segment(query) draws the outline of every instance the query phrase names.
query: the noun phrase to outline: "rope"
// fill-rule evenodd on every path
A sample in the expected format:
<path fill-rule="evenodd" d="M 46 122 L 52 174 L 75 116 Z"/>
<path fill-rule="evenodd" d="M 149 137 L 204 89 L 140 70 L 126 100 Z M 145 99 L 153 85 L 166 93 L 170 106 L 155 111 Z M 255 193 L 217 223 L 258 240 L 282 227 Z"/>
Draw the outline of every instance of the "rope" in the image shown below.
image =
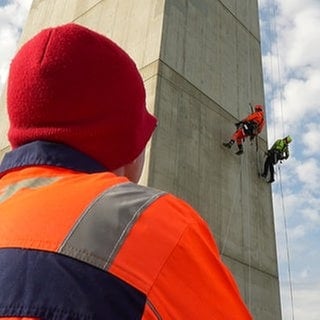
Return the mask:
<path fill-rule="evenodd" d="M 291 315 L 292 315 L 291 319 L 294 320 L 294 300 L 292 280 L 291 272 L 290 251 L 289 246 L 288 231 L 285 208 L 283 187 L 281 174 L 280 165 L 278 165 L 278 176 L 280 189 L 281 201 L 282 212 L 284 224 L 285 243 L 287 260 L 287 267 L 289 282 L 289 290 L 291 306 Z M 276 20 L 276 5 L 274 0 L 273 1 L 270 7 L 271 7 L 273 19 L 273 33 L 275 36 L 275 54 L 277 61 L 277 71 L 279 91 L 280 111 L 280 116 L 282 139 L 285 135 L 284 117 L 283 108 L 283 84 L 280 65 L 279 43 L 278 40 L 278 32 Z M 275 112 L 275 108 L 273 105 L 273 122 L 274 126 L 276 125 Z M 274 132 L 276 135 L 276 126 Z M 271 80 L 276 83 L 274 79 Z M 276 138 L 273 139 L 276 140 Z"/>
<path fill-rule="evenodd" d="M 275 42 L 275 50 L 276 50 L 275 54 L 277 58 L 277 68 L 278 78 L 279 94 L 280 107 L 281 115 L 281 122 L 282 136 L 284 136 L 284 131 L 285 133 L 284 126 L 284 122 L 283 103 L 283 85 L 281 72 L 280 65 L 280 60 L 278 36 L 278 32 L 277 25 L 275 17 L 276 17 L 276 7 L 274 3 L 272 6 L 273 9 L 274 21 Z"/>
<path fill-rule="evenodd" d="M 225 235 L 221 251 L 222 256 L 224 254 L 226 245 L 229 235 L 230 228 L 233 215 L 234 215 L 235 210 L 235 204 L 239 202 L 239 198 L 240 192 L 237 192 L 237 195 L 239 196 L 235 196 L 233 197 L 233 201 L 228 219 L 226 232 Z M 239 190 L 240 186 L 241 187 L 240 183 L 242 182 L 240 181 L 241 175 L 241 170 L 238 171 L 240 171 L 239 173 L 236 181 L 239 181 L 239 188 L 235 188 L 235 190 Z"/>
<path fill-rule="evenodd" d="M 270 18 L 268 21 L 271 22 L 267 24 L 268 28 L 267 35 L 277 34 L 277 29 L 275 25 L 275 12 L 274 5 L 275 7 L 275 2 L 273 1 L 269 7 L 268 5 L 268 11 L 269 9 L 268 16 L 269 16 L 273 17 L 272 21 Z M 273 125 L 273 141 L 275 141 L 277 136 L 277 132 L 275 124 L 276 115 L 275 114 L 275 107 L 272 99 L 272 101 L 270 101 L 271 117 Z M 274 68 L 274 60 L 271 52 L 269 61 L 270 67 L 269 65 L 269 70 L 271 70 L 270 75 L 271 79 L 269 80 L 274 83 L 275 81 Z M 276 96 L 274 87 L 272 84 L 271 89 L 271 98 L 275 97 Z M 270 47 L 272 42 L 269 37 L 267 39 L 269 42 Z"/>
<path fill-rule="evenodd" d="M 244 180 L 243 179 L 243 171 L 239 169 L 239 172 L 236 178 L 237 183 L 234 189 L 236 194 L 233 198 L 231 209 L 228 218 L 227 226 L 223 243 L 221 250 L 221 255 L 224 254 L 229 235 L 231 224 L 235 211 L 236 204 L 240 203 L 239 207 L 242 208 L 242 201 L 241 192 L 237 192 L 237 190 L 241 190 L 242 185 Z M 251 274 L 251 227 L 250 210 L 247 210 L 246 223 L 247 227 L 248 243 L 248 251 L 247 249 L 248 255 L 248 300 L 247 304 L 249 309 L 251 309 L 252 298 L 251 289 L 251 283 L 252 279 Z M 243 167 L 244 157 L 240 156 L 241 161 L 240 165 L 240 169 L 244 168 Z"/>
<path fill-rule="evenodd" d="M 250 310 L 251 308 L 252 301 L 251 298 L 251 282 L 251 245 L 251 227 L 250 210 L 247 210 L 247 219 L 248 241 L 248 306 Z M 253 107 L 251 103 L 252 93 L 252 85 L 251 87 L 252 80 L 251 71 L 252 73 L 251 62 L 251 57 L 250 34 L 248 31 L 247 36 L 247 55 L 248 53 L 247 60 L 247 64 L 248 70 L 247 68 L 248 78 L 248 92 L 247 94 L 249 102 L 250 112 L 254 112 Z M 243 184 L 243 171 L 242 169 L 244 168 L 243 163 L 244 161 L 242 156 L 241 159 L 241 165 L 240 184 L 240 188 Z M 249 8 L 249 3 L 247 0 L 246 5 L 246 13 L 249 18 L 249 29 L 251 26 L 251 16 Z M 242 208 L 242 204 L 241 202 L 241 206 Z"/>
<path fill-rule="evenodd" d="M 282 178 L 281 173 L 280 166 L 278 166 L 279 177 L 280 185 L 280 189 L 281 197 L 282 201 L 281 202 L 283 217 L 285 233 L 286 249 L 287 261 L 288 261 L 287 265 L 289 282 L 289 288 L 290 296 L 291 308 L 292 320 L 294 320 L 294 303 L 293 290 L 291 272 L 290 259 L 289 244 L 287 228 L 286 211 L 285 213 L 284 197 L 282 183 Z"/>
<path fill-rule="evenodd" d="M 251 290 L 252 292 L 251 283 L 252 283 L 251 276 L 251 221 L 250 210 L 247 210 L 247 220 L 248 240 L 248 306 L 251 311 Z M 242 169 L 241 171 L 240 179 L 241 187 L 243 184 Z M 243 168 L 243 156 L 241 159 L 241 168 Z M 246 181 L 248 181 L 249 185 L 250 183 L 250 179 Z M 246 175 L 248 174 L 246 171 Z M 242 208 L 242 204 L 241 202 L 241 206 Z"/>

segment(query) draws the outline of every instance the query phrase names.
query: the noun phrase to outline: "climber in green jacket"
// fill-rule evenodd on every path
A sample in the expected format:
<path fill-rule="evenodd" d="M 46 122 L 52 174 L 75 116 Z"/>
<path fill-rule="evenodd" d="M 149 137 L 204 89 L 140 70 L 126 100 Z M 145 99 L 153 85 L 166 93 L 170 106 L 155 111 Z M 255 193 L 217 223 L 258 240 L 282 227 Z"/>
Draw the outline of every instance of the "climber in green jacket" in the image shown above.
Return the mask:
<path fill-rule="evenodd" d="M 266 182 L 270 183 L 274 182 L 274 165 L 280 160 L 288 159 L 289 155 L 289 144 L 292 140 L 293 139 L 289 136 L 284 137 L 286 138 L 276 140 L 272 147 L 266 153 L 267 157 L 264 164 L 264 170 L 262 174 L 261 173 L 261 177 L 266 178 L 268 174 L 268 169 L 270 172 L 270 177 L 268 181 Z"/>

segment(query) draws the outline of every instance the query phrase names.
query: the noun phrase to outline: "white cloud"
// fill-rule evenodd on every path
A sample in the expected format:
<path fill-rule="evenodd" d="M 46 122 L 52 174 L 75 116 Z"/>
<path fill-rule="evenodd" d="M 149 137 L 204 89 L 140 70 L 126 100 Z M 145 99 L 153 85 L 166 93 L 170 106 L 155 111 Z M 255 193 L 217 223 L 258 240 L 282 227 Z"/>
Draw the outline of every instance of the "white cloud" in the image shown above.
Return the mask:
<path fill-rule="evenodd" d="M 306 232 L 306 226 L 302 224 L 299 225 L 295 227 L 291 230 L 290 231 L 291 239 L 293 240 L 297 239 L 298 240 L 304 237 L 302 236 L 305 236 Z"/>
<path fill-rule="evenodd" d="M 319 163 L 316 158 L 312 158 L 308 159 L 299 165 L 296 169 L 297 174 L 300 181 L 305 184 L 306 187 L 309 188 L 313 189 L 318 187 L 319 186 L 320 176 L 320 168 Z"/>
<path fill-rule="evenodd" d="M 311 224 L 317 228 L 320 226 L 320 213 L 318 205 L 316 208 L 307 208 L 302 211 L 303 215 L 306 220 L 310 222 L 310 224 Z"/>
<path fill-rule="evenodd" d="M 320 287 L 318 280 L 320 276 L 319 268 L 318 241 L 317 231 L 320 225 L 315 225 L 310 222 L 310 218 L 318 220 L 319 218 L 315 211 L 304 212 L 300 217 L 298 209 L 291 216 L 287 216 L 287 224 L 290 226 L 285 230 L 282 219 L 277 219 L 278 223 L 277 228 L 277 244 L 280 274 L 280 283 L 281 301 L 283 312 L 283 319 L 292 319 L 291 293 L 293 296 L 293 304 L 295 319 L 299 320 L 306 319 L 319 319 L 320 311 L 320 305 L 314 302 L 319 299 Z M 293 219 L 298 223 L 295 227 L 290 227 Z M 312 238 L 316 238 L 315 242 Z M 290 271 L 290 279 L 289 276 L 289 269 Z"/>
<path fill-rule="evenodd" d="M 304 268 L 306 269 L 303 269 L 300 273 L 299 277 L 302 279 L 307 279 L 309 275 L 309 268 Z"/>
<path fill-rule="evenodd" d="M 319 97 L 320 79 L 320 61 L 319 57 L 320 43 L 320 34 L 318 31 L 320 28 L 320 2 L 313 0 L 302 1 L 294 0 L 286 0 L 282 1 L 278 0 L 273 2 L 278 6 L 274 10 L 278 15 L 269 21 L 271 25 L 269 29 L 277 31 L 277 41 L 273 38 L 264 40 L 273 43 L 270 47 L 272 52 L 268 52 L 264 58 L 264 71 L 266 75 L 266 82 L 271 81 L 274 85 L 281 86 L 281 92 L 269 92 L 272 96 L 271 100 L 274 113 L 271 118 L 272 126 L 279 127 L 283 121 L 288 126 L 294 127 L 297 122 L 306 121 L 305 117 L 312 117 L 319 115 L 320 105 Z"/>
<path fill-rule="evenodd" d="M 318 320 L 320 315 L 319 310 L 319 300 L 320 284 L 318 279 L 314 279 L 312 283 L 307 286 L 300 284 L 300 286 L 295 288 L 295 293 L 294 297 L 295 305 L 295 313 L 296 319 Z"/>
<path fill-rule="evenodd" d="M 310 65 L 315 65 L 319 66 L 319 56 L 318 52 L 315 48 L 320 40 L 320 33 L 318 32 L 320 27 L 320 8 L 317 9 L 313 7 L 307 7 L 295 15 L 293 21 L 294 27 L 285 34 L 287 38 L 281 40 L 285 41 L 286 48 L 282 51 L 286 54 L 287 62 L 288 66 L 294 68 L 300 67 L 304 67 Z"/>
<path fill-rule="evenodd" d="M 305 158 L 303 155 L 301 159 L 292 157 L 281 166 L 281 190 L 279 180 L 274 186 L 273 198 L 276 230 L 280 285 L 281 301 L 283 312 L 283 319 L 292 319 L 291 295 L 289 283 L 289 268 L 291 271 L 291 280 L 293 298 L 295 320 L 309 319 L 319 319 L 320 311 L 320 305 L 314 302 L 320 295 L 320 283 L 317 284 L 315 280 L 320 278 L 320 272 L 318 267 L 320 262 L 318 241 L 319 237 L 320 215 L 319 162 L 317 158 Z"/>
<path fill-rule="evenodd" d="M 306 72 L 307 79 L 297 79 L 295 78 L 288 80 L 286 85 L 284 89 L 284 107 L 286 111 L 285 114 L 285 121 L 288 121 L 289 123 L 302 122 L 306 121 L 306 117 L 310 118 L 319 115 L 320 107 L 319 93 L 320 83 L 320 68 L 312 72 Z"/>
<path fill-rule="evenodd" d="M 291 281 L 293 286 L 294 312 L 296 320 L 308 319 L 312 320 L 319 319 L 320 311 L 319 297 L 320 293 L 320 283 L 316 281 L 320 276 L 319 268 L 320 260 L 318 249 L 320 218 L 320 167 L 319 155 L 320 151 L 319 134 L 320 130 L 319 119 L 320 101 L 319 97 L 320 79 L 320 61 L 319 57 L 320 39 L 318 32 L 320 28 L 320 1 L 281 0 L 276 2 L 279 7 L 280 16 L 276 17 L 277 27 L 279 39 L 277 43 L 266 45 L 273 50 L 265 55 L 263 66 L 267 84 L 265 84 L 267 98 L 270 102 L 268 118 L 268 137 L 273 140 L 285 133 L 290 133 L 295 139 L 290 147 L 292 156 L 281 167 L 281 193 L 279 176 L 275 177 L 277 181 L 273 188 L 273 196 L 279 269 L 281 300 L 283 312 L 283 319 L 292 319 L 291 300 L 288 273 L 288 268 L 291 268 Z M 283 86 L 279 92 L 279 85 Z M 288 253 L 290 258 L 288 262 Z"/>
<path fill-rule="evenodd" d="M 10 61 L 16 50 L 18 40 L 20 36 L 21 30 L 25 21 L 32 2 L 32 0 L 13 0 L 8 2 L 4 7 L 0 7 L 0 46 L 1 50 L 0 69 L 0 93 L 7 77 L 9 66 Z"/>
<path fill-rule="evenodd" d="M 287 319 L 306 320 L 319 320 L 319 300 L 320 284 L 318 278 L 311 283 L 306 283 L 302 282 L 296 285 L 293 283 L 293 297 L 294 306 L 293 311 L 291 305 L 291 299 L 289 287 L 289 283 L 287 281 L 284 285 L 285 291 L 281 294 L 283 309 L 282 319 Z M 292 315 L 292 310 L 294 313 L 294 318 Z"/>
<path fill-rule="evenodd" d="M 285 16 L 293 16 L 305 9 L 308 8 L 313 7 L 319 7 L 319 3 L 318 0 L 306 0 L 302 2 L 303 1 L 297 0 L 277 0 L 276 2 L 278 3 L 281 9 Z"/>
<path fill-rule="evenodd" d="M 310 123 L 306 125 L 306 133 L 303 134 L 302 139 L 302 140 L 306 147 L 304 151 L 306 155 L 311 155 L 320 154 L 320 145 L 319 141 L 320 129 L 320 124 L 318 123 Z"/>

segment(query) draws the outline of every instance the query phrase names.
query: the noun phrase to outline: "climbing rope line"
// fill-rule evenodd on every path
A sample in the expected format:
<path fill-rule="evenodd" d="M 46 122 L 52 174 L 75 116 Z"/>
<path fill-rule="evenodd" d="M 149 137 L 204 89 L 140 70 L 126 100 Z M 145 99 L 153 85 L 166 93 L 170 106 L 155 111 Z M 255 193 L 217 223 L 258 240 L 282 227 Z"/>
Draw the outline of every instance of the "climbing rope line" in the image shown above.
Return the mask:
<path fill-rule="evenodd" d="M 285 132 L 283 106 L 283 84 L 281 71 L 280 64 L 280 57 L 278 36 L 277 19 L 277 11 L 276 2 L 277 1 L 273 0 L 270 7 L 272 19 L 272 33 L 275 37 L 274 44 L 275 56 L 277 64 L 277 79 L 275 79 L 272 67 L 272 77 L 271 81 L 273 82 L 272 86 L 273 88 L 276 83 L 279 89 L 276 92 L 279 96 L 280 116 L 281 132 L 283 138 L 285 136 Z M 287 261 L 287 267 L 289 286 L 289 291 L 291 306 L 291 310 L 292 320 L 294 320 L 294 300 L 292 280 L 291 271 L 291 267 L 289 243 L 287 221 L 286 217 L 284 195 L 282 178 L 280 166 L 278 163 L 277 167 L 281 200 L 281 204 L 283 219 L 284 226 L 285 244 L 286 255 Z M 275 107 L 273 104 L 272 108 L 273 112 L 272 113 L 273 118 L 272 120 L 274 127 L 274 134 L 276 135 L 276 131 L 277 121 L 276 116 Z M 273 66 L 273 58 L 271 53 L 271 62 Z M 272 88 L 273 97 L 275 97 L 275 93 Z M 274 140 L 277 140 L 275 135 Z M 270 43 L 273 41 L 269 39 Z"/>
<path fill-rule="evenodd" d="M 236 206 L 242 208 L 242 201 L 241 192 L 236 192 L 239 190 L 243 190 L 242 185 L 244 180 L 242 175 L 245 174 L 242 170 L 238 170 L 238 174 L 235 180 L 237 182 L 234 189 L 235 191 L 235 196 L 233 196 L 233 200 L 231 208 L 229 212 L 226 230 L 225 233 L 221 250 L 221 254 L 222 256 L 225 252 L 226 247 L 229 236 L 232 221 L 236 210 L 235 211 Z M 248 241 L 247 245 L 248 251 L 247 249 L 248 255 L 248 301 L 247 303 L 250 310 L 252 301 L 251 296 L 251 283 L 252 279 L 251 268 L 251 227 L 250 210 L 247 210 L 246 223 L 244 223 L 244 226 L 247 226 L 247 232 L 244 230 L 243 234 L 246 234 Z M 241 158 L 240 168 L 244 168 L 244 161 L 243 157 L 239 157 Z"/>
<path fill-rule="evenodd" d="M 249 1 L 246 1 L 246 11 L 248 18 L 247 45 L 247 58 L 248 88 L 247 96 L 249 101 L 250 113 L 253 112 L 253 107 L 251 103 L 252 97 L 252 78 L 251 55 L 251 47 L 250 42 L 251 36 L 249 31 L 252 24 L 250 10 L 249 5 Z M 248 241 L 248 306 L 251 311 L 251 306 L 252 302 L 251 297 L 251 288 L 252 290 L 251 283 L 252 279 L 251 278 L 252 274 L 251 273 L 251 221 L 250 217 L 251 211 L 246 209 L 246 216 L 247 222 L 246 224 L 248 232 L 247 231 Z M 245 158 L 241 157 L 240 190 L 243 190 L 242 186 L 243 186 L 244 181 L 249 181 L 243 179 L 243 177 L 244 159 Z M 241 209 L 242 207 L 242 200 L 241 202 Z M 249 172 L 245 172 L 246 175 Z M 242 198 L 240 194 L 241 200 Z"/>
<path fill-rule="evenodd" d="M 287 267 L 289 286 L 289 293 L 290 297 L 291 309 L 292 320 L 294 320 L 294 302 L 292 280 L 291 271 L 290 250 L 288 234 L 288 229 L 285 208 L 283 187 L 282 180 L 280 165 L 278 165 L 278 175 L 280 191 L 281 201 L 281 206 L 283 219 L 285 240 L 285 244 L 287 263 Z M 280 120 L 282 137 L 286 136 L 285 135 L 284 118 L 283 109 L 283 99 L 284 101 L 283 92 L 283 87 L 281 71 L 280 64 L 279 41 L 278 40 L 278 30 L 276 20 L 277 14 L 275 1 L 273 0 L 272 8 L 273 20 L 274 29 L 273 29 L 275 37 L 275 54 L 277 65 L 277 72 L 279 92 L 280 114 Z M 273 121 L 275 127 L 276 123 L 275 111 L 274 112 L 274 117 Z M 273 80 L 275 83 L 276 81 L 274 78 Z M 276 130 L 273 131 L 276 132 Z"/>
<path fill-rule="evenodd" d="M 246 227 L 247 225 L 248 245 L 248 306 L 251 311 L 251 291 L 252 287 L 251 285 L 252 281 L 251 266 L 251 210 L 246 210 L 247 220 Z M 240 187 L 242 187 L 244 181 L 247 181 L 249 185 L 250 181 L 249 179 L 244 180 L 242 171 L 241 169 L 240 182 Z M 241 168 L 244 168 L 243 162 L 244 163 L 243 157 L 241 157 Z M 245 174 L 248 175 L 247 169 L 245 173 Z M 245 188 L 241 188 L 242 191 Z M 241 203 L 241 209 L 242 207 L 242 201 Z"/>
<path fill-rule="evenodd" d="M 226 244 L 229 236 L 229 234 L 232 218 L 234 214 L 235 210 L 235 206 L 239 201 L 239 197 L 240 193 L 238 192 L 235 194 L 238 196 L 234 196 L 230 212 L 228 218 L 227 226 L 224 238 L 223 243 L 221 250 L 221 254 L 223 255 L 225 251 Z M 239 173 L 237 178 L 236 181 L 239 181 L 239 184 L 242 182 L 240 180 L 241 170 L 239 170 Z M 240 184 L 239 187 L 234 189 L 238 191 L 241 186 Z"/>
<path fill-rule="evenodd" d="M 291 272 L 290 259 L 289 240 L 288 238 L 286 214 L 285 210 L 284 197 L 282 183 L 282 177 L 281 173 L 280 166 L 278 166 L 279 177 L 281 198 L 282 199 L 281 203 L 283 215 L 284 229 L 286 245 L 286 255 L 288 263 L 287 264 L 289 282 L 290 300 L 291 304 L 291 308 L 292 320 L 294 320 L 294 303 L 293 290 Z"/>
<path fill-rule="evenodd" d="M 270 106 L 269 110 L 271 111 L 271 117 L 273 126 L 272 127 L 273 137 L 273 141 L 275 141 L 277 136 L 276 128 L 275 123 L 276 116 L 275 114 L 274 97 L 276 96 L 274 87 L 273 83 L 275 82 L 275 78 L 274 71 L 275 70 L 274 63 L 272 48 L 271 46 L 272 42 L 270 39 L 269 35 L 276 34 L 276 29 L 274 21 L 275 10 L 274 12 L 272 8 L 274 4 L 274 3 L 267 7 L 268 11 L 267 15 L 272 18 L 268 19 L 266 25 L 266 29 L 265 35 L 269 37 L 265 37 L 266 41 L 264 42 L 268 42 L 269 46 L 267 49 L 268 53 L 266 61 L 264 62 L 266 66 L 268 63 L 268 68 L 270 73 L 269 77 L 271 77 L 269 79 L 271 83 L 270 89 L 271 93 Z M 269 132 L 271 128 L 268 128 Z"/>
<path fill-rule="evenodd" d="M 292 319 L 294 319 L 294 313 L 293 292 L 291 272 L 291 268 L 289 248 L 288 230 L 286 216 L 284 200 L 284 196 L 282 178 L 280 164 L 278 166 L 279 181 L 281 200 L 281 202 L 283 217 L 285 233 L 286 250 L 287 256 L 287 265 L 289 281 L 290 296 L 292 312 Z M 275 39 L 275 48 L 277 61 L 278 83 L 279 89 L 280 113 L 282 136 L 283 138 L 285 135 L 284 119 L 283 106 L 283 85 L 280 64 L 279 42 L 278 39 L 278 30 L 276 20 L 277 12 L 276 14 L 276 9 L 275 0 L 272 6 L 273 10 L 274 24 L 274 31 L 276 36 Z"/>
<path fill-rule="evenodd" d="M 281 122 L 282 136 L 284 136 L 285 131 L 284 126 L 284 122 L 283 103 L 283 99 L 284 101 L 283 94 L 283 86 L 281 70 L 280 65 L 279 40 L 278 42 L 278 30 L 276 20 L 276 7 L 275 3 L 271 6 L 273 9 L 274 24 L 275 44 L 275 53 L 277 60 L 277 70 L 278 80 L 279 92 L 280 112 Z"/>

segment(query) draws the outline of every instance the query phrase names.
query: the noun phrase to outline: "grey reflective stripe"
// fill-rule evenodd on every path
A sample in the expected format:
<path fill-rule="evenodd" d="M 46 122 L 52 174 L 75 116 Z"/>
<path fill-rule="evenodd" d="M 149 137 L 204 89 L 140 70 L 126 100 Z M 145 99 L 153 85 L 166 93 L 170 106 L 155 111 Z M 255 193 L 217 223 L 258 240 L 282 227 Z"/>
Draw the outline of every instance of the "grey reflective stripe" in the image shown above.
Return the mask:
<path fill-rule="evenodd" d="M 153 313 L 156 318 L 156 319 L 161 320 L 162 320 L 162 317 L 161 316 L 155 307 L 148 298 L 146 302 L 150 309 Z"/>
<path fill-rule="evenodd" d="M 34 189 L 49 185 L 55 182 L 60 179 L 62 178 L 60 177 L 35 177 L 37 178 L 32 178 L 21 180 L 15 183 L 11 184 L 7 186 L 2 190 L 0 190 L 0 203 L 3 202 L 15 194 L 15 193 L 24 188 Z"/>
<path fill-rule="evenodd" d="M 97 197 L 86 209 L 80 217 L 59 249 L 58 252 L 85 262 L 101 269 L 107 270 L 135 222 L 147 207 L 165 192 L 129 183 L 123 183 L 107 190 Z"/>

